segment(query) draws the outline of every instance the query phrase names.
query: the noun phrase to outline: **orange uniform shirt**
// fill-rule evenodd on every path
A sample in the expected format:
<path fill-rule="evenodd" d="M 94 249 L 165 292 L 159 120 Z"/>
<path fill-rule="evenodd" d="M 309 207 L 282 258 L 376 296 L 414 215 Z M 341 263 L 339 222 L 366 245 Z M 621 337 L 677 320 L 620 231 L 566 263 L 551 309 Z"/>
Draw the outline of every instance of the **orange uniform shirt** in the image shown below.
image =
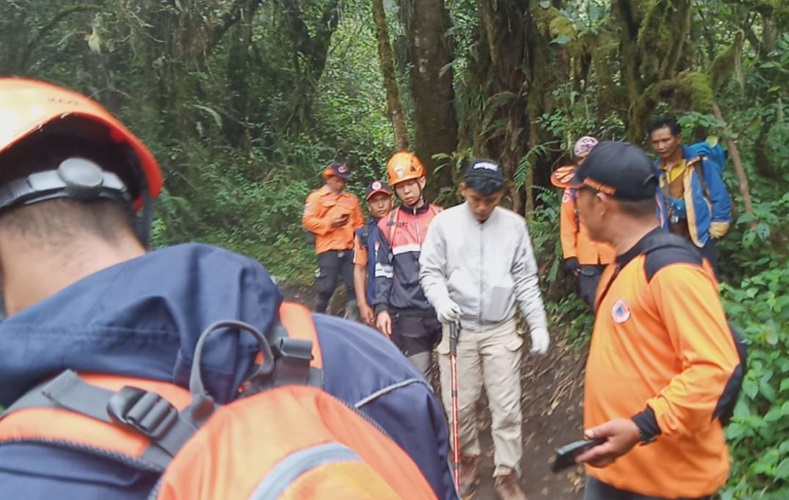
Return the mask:
<path fill-rule="evenodd" d="M 565 189 L 562 199 L 560 215 L 560 230 L 562 249 L 564 259 L 576 257 L 580 265 L 606 265 L 614 261 L 615 251 L 610 245 L 592 240 L 585 225 L 578 220 L 576 198 L 572 189 Z"/>
<path fill-rule="evenodd" d="M 353 246 L 354 232 L 364 224 L 363 214 L 357 198 L 352 194 L 344 191 L 338 195 L 333 193 L 325 186 L 310 193 L 307 198 L 304 209 L 302 220 L 303 227 L 316 235 L 315 242 L 316 255 L 331 250 L 338 251 L 350 250 Z M 339 227 L 332 227 L 331 223 L 332 219 L 343 214 L 350 214 L 350 219 L 346 225 Z"/>
<path fill-rule="evenodd" d="M 360 237 L 357 234 L 354 238 L 354 244 L 353 248 L 354 252 L 353 261 L 354 265 L 362 266 L 363 267 L 367 266 L 368 260 L 368 254 L 367 250 L 363 244 Z"/>
<path fill-rule="evenodd" d="M 712 419 L 713 412 L 739 359 L 717 292 L 717 284 L 708 269 L 686 262 L 670 263 L 660 268 L 648 282 L 644 255 L 627 256 L 617 257 L 618 262 L 626 262 L 606 292 L 606 285 L 612 279 L 616 265 L 610 265 L 603 274 L 597 300 L 597 310 L 585 378 L 584 425 L 588 429 L 614 418 L 630 418 L 650 406 L 661 432 L 654 443 L 636 447 L 604 469 L 587 467 L 588 474 L 611 486 L 648 496 L 696 498 L 714 493 L 726 482 L 729 472 L 729 457 L 720 421 Z"/>

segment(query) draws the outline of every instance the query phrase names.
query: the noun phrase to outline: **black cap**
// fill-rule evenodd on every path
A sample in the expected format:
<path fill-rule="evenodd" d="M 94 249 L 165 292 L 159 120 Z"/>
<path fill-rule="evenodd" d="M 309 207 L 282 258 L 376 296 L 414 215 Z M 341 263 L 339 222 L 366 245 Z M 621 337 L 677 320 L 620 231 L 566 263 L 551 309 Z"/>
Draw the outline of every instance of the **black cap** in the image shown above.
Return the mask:
<path fill-rule="evenodd" d="M 476 158 L 470 164 L 465 174 L 464 179 L 477 178 L 486 178 L 503 182 L 504 180 L 501 165 L 497 162 L 493 160 L 484 158 Z"/>
<path fill-rule="evenodd" d="M 391 188 L 386 184 L 378 180 L 376 180 L 367 186 L 365 200 L 368 200 L 375 195 L 379 193 L 383 193 L 387 195 L 391 195 Z"/>
<path fill-rule="evenodd" d="M 566 187 L 581 188 L 591 188 L 609 195 L 621 200 L 630 201 L 638 201 L 650 199 L 655 197 L 658 184 L 658 179 L 652 163 L 647 155 L 637 146 L 628 143 L 607 141 L 599 143 L 589 154 L 581 166 L 576 169 L 574 177 L 567 182 Z"/>
<path fill-rule="evenodd" d="M 349 169 L 346 164 L 338 162 L 334 162 L 326 167 L 322 174 L 323 179 L 327 179 L 333 176 L 346 180 L 350 177 L 351 173 Z"/>

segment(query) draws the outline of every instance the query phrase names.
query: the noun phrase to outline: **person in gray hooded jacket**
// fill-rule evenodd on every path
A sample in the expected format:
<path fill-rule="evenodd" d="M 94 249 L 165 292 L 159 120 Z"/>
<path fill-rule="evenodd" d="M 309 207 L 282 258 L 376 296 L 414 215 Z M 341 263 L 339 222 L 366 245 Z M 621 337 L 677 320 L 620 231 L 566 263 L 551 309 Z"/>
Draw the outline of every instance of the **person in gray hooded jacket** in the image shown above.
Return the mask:
<path fill-rule="evenodd" d="M 461 326 L 457 351 L 460 433 L 460 445 L 462 454 L 460 495 L 470 494 L 476 486 L 480 452 L 475 411 L 483 383 L 490 403 L 495 468 L 494 472 L 496 492 L 500 498 L 513 499 L 525 498 L 519 479 L 522 450 L 522 424 L 520 374 L 523 340 L 516 328 L 516 303 L 520 308 L 529 326 L 533 353 L 545 354 L 550 344 L 546 316 L 538 285 L 537 268 L 525 220 L 516 213 L 498 206 L 503 197 L 504 181 L 500 165 L 493 160 L 477 159 L 470 164 L 460 189 L 466 202 L 436 215 L 428 230 L 420 258 L 420 284 L 444 329 L 443 338 L 438 347 L 442 393 L 447 414 L 451 412 L 448 333 L 448 323 L 459 320 Z"/>

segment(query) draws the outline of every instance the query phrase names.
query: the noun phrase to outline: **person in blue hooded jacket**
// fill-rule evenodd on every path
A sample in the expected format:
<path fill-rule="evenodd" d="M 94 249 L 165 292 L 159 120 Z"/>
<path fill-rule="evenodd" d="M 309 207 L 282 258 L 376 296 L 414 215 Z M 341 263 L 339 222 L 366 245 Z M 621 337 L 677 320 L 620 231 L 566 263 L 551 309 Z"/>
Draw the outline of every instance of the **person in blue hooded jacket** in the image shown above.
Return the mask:
<path fill-rule="evenodd" d="M 653 147 L 659 158 L 655 162 L 655 168 L 658 170 L 663 201 L 663 220 L 669 231 L 691 241 L 709 262 L 718 276 L 717 240 L 723 237 L 728 230 L 731 220 L 732 202 L 721 177 L 719 167 L 708 158 L 695 154 L 682 144 L 682 128 L 674 116 L 657 118 L 650 127 L 650 137 Z"/>
<path fill-rule="evenodd" d="M 159 194 L 163 182 L 158 164 L 146 147 L 104 108 L 84 96 L 39 81 L 0 78 L 0 229 L 0 279 L 9 318 L 0 324 L 0 406 L 8 407 L 35 386 L 70 368 L 78 373 L 102 373 L 157 380 L 187 387 L 196 342 L 206 327 L 220 320 L 241 320 L 264 332 L 275 323 L 283 296 L 258 262 L 221 248 L 199 244 L 185 244 L 148 252 L 146 246 L 151 199 Z M 313 317 L 323 360 L 323 389 L 373 420 L 413 458 L 439 498 L 456 498 L 448 463 L 448 433 L 439 401 L 416 369 L 385 338 L 356 323 L 315 313 Z M 121 461 L 45 441 L 8 439 L 0 442 L 0 498 L 147 498 L 160 474 L 145 473 Z M 255 361 L 256 341 L 236 330 L 226 329 L 205 343 L 201 370 L 209 392 L 220 404 L 233 400 Z"/>

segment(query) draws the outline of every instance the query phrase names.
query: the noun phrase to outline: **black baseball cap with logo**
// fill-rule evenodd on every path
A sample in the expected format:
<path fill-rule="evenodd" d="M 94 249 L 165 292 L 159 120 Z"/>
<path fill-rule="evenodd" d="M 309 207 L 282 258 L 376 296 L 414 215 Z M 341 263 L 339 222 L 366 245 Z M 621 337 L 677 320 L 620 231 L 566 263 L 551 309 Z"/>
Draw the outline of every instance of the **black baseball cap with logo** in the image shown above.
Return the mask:
<path fill-rule="evenodd" d="M 630 143 L 607 141 L 598 144 L 589 154 L 581 166 L 576 169 L 573 177 L 569 179 L 563 187 L 578 188 L 590 188 L 624 201 L 640 201 L 655 198 L 658 185 L 658 177 L 652 162 L 643 150 L 637 146 Z"/>
<path fill-rule="evenodd" d="M 349 168 L 345 163 L 333 162 L 325 168 L 322 174 L 322 178 L 327 179 L 333 176 L 341 179 L 346 180 L 350 177 L 351 173 Z"/>
<path fill-rule="evenodd" d="M 499 163 L 493 160 L 485 158 L 477 158 L 472 161 L 467 170 L 464 176 L 464 179 L 477 178 L 486 178 L 503 182 L 504 180 L 502 169 Z"/>
<path fill-rule="evenodd" d="M 386 184 L 378 180 L 376 180 L 367 186 L 365 200 L 368 200 L 374 196 L 379 193 L 383 193 L 391 197 L 391 188 Z"/>

